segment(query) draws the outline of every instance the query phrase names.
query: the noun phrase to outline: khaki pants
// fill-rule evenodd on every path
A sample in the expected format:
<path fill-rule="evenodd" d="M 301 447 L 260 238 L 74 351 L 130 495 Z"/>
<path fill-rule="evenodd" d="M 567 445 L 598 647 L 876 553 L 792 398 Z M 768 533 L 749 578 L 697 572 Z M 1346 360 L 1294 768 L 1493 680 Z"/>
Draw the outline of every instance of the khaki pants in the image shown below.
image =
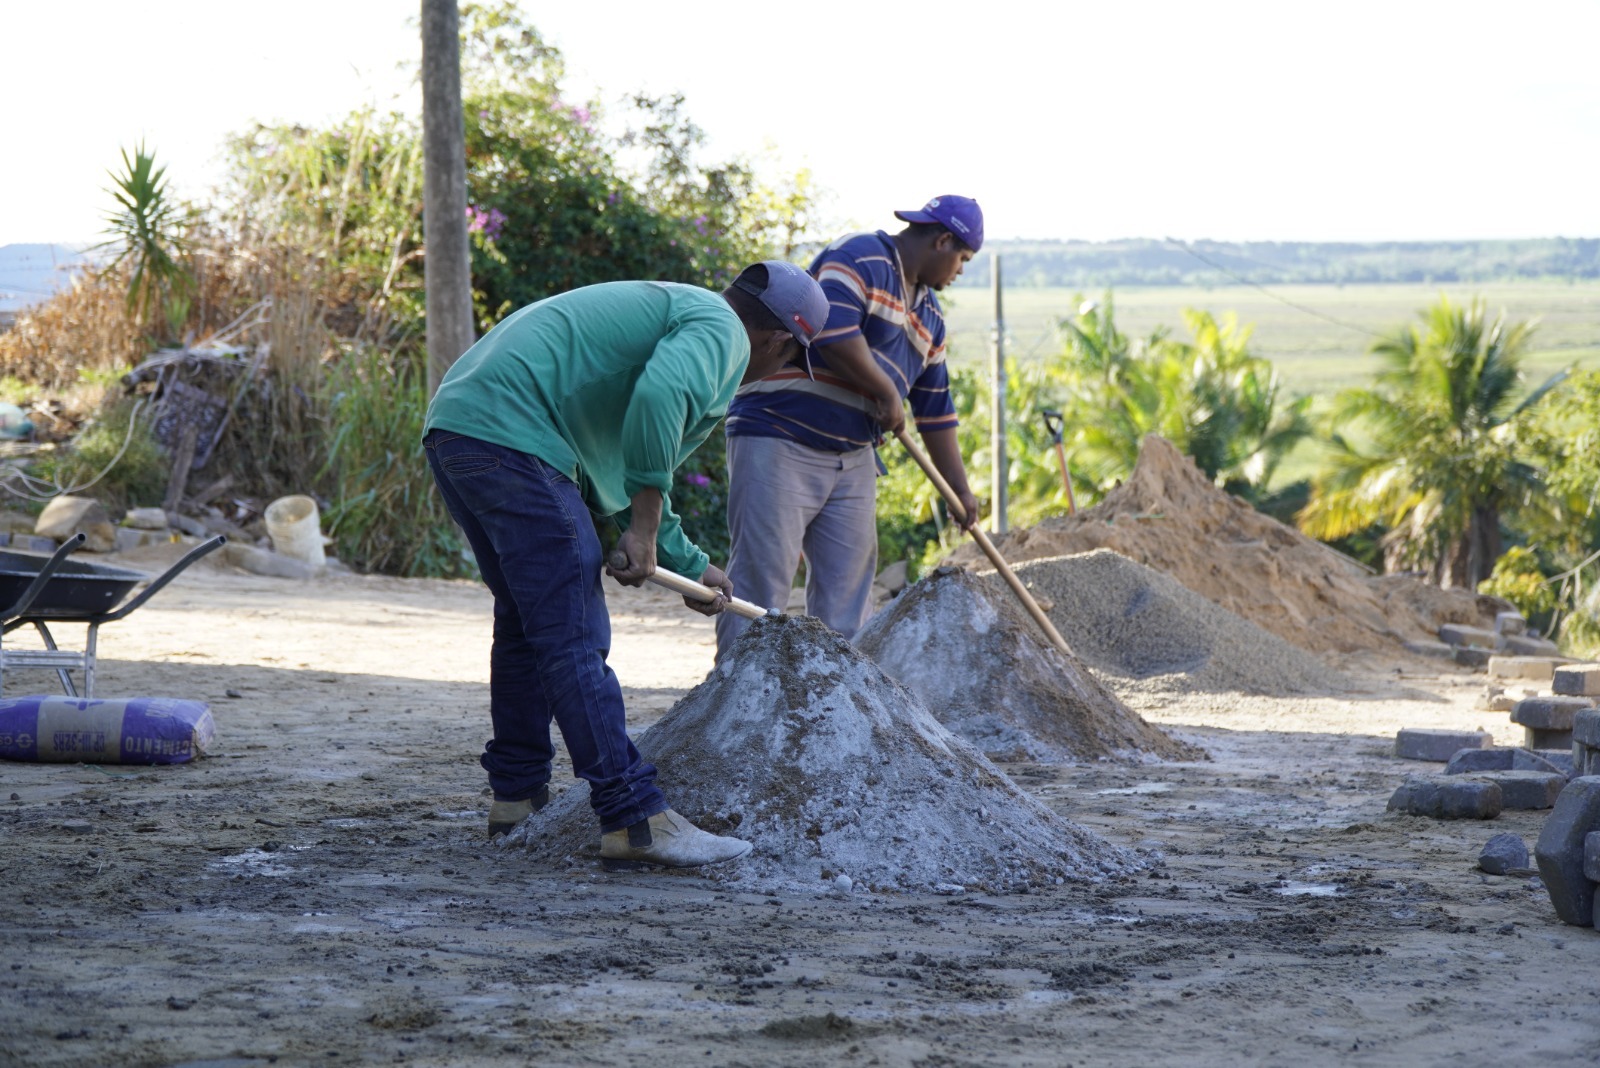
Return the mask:
<path fill-rule="evenodd" d="M 860 629 L 868 615 L 877 559 L 875 492 L 877 471 L 872 448 L 840 453 L 818 450 L 780 438 L 737 436 L 727 438 L 731 554 L 727 570 L 737 597 L 784 610 L 803 550 L 807 567 L 806 611 L 848 639 Z M 727 611 L 717 617 L 716 629 L 719 660 L 750 622 Z"/>

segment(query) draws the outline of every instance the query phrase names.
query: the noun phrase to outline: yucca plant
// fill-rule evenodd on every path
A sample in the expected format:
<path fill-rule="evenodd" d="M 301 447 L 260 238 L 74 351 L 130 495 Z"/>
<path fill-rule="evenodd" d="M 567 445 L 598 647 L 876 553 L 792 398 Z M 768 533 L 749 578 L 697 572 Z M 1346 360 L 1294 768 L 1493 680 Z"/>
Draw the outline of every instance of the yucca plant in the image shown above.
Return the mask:
<path fill-rule="evenodd" d="M 109 190 L 118 207 L 107 218 L 108 245 L 119 249 L 112 266 L 128 265 L 127 309 L 144 330 L 159 321 L 172 337 L 180 333 L 188 312 L 193 285 L 191 276 L 180 260 L 184 253 L 185 215 L 169 196 L 164 167 L 156 167 L 154 155 L 139 144 L 130 159 L 127 149 L 122 150 L 123 173 L 111 173 L 115 188 Z"/>

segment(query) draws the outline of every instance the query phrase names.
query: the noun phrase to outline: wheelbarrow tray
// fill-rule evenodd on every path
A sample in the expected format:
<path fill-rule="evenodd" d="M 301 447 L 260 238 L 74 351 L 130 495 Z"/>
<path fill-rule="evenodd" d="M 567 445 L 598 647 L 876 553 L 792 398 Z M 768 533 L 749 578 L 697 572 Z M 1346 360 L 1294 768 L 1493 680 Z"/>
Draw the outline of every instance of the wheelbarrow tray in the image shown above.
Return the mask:
<path fill-rule="evenodd" d="M 144 573 L 122 568 L 67 559 L 60 562 L 27 611 L 57 618 L 77 616 L 89 617 L 106 613 L 122 602 L 133 588 L 152 577 Z M 13 551 L 0 551 L 0 605 L 15 604 L 51 558 L 47 556 Z"/>

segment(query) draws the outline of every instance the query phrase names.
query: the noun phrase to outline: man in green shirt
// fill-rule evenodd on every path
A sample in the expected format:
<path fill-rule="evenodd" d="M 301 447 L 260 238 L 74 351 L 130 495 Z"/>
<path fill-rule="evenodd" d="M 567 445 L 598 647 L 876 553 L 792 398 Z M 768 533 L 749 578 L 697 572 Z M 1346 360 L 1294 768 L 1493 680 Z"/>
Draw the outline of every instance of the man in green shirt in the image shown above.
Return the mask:
<path fill-rule="evenodd" d="M 627 734 L 620 684 L 606 662 L 611 632 L 601 587 L 602 559 L 590 512 L 618 517 L 626 569 L 604 569 L 622 584 L 638 586 L 660 565 L 723 591 L 709 604 L 685 599 L 689 607 L 713 615 L 725 608 L 733 584 L 685 534 L 668 498 L 673 472 L 719 423 L 737 387 L 807 358 L 807 348 L 828 317 L 827 303 L 818 284 L 794 264 L 772 261 L 748 267 L 722 295 L 691 286 L 656 282 L 617 282 L 585 287 L 538 302 L 509 316 L 462 356 L 446 374 L 427 412 L 423 445 L 446 507 L 464 531 L 495 602 L 489 707 L 495 731 L 481 759 L 493 790 L 489 834 L 505 833 L 546 803 L 553 755 L 549 723 L 555 720 L 600 824 L 602 861 L 609 867 L 688 866 L 732 860 L 750 851 L 750 843 L 706 833 L 672 810 Z"/>

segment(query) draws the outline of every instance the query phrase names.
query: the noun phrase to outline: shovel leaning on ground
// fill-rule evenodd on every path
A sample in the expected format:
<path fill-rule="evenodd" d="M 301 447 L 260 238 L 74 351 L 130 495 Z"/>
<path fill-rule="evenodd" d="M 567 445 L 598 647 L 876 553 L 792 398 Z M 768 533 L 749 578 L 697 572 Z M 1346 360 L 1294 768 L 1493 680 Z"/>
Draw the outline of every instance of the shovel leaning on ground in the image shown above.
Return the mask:
<path fill-rule="evenodd" d="M 658 567 L 646 580 L 686 597 L 705 602 L 714 601 L 720 592 L 697 581 Z M 730 596 L 726 610 L 749 619 L 776 618 L 782 614 L 775 608 L 764 608 L 754 603 Z M 614 550 L 606 561 L 615 570 L 625 570 L 629 562 L 626 555 L 619 550 Z"/>
<path fill-rule="evenodd" d="M 1074 491 L 1063 442 L 1064 417 L 1060 411 L 1045 409 L 1041 413 L 1048 432 L 1050 433 L 1061 471 L 1063 483 L 1068 499 L 1070 514 L 1077 515 Z"/>
<path fill-rule="evenodd" d="M 1051 642 L 1063 653 L 1072 655 L 1072 650 L 1027 589 L 1017 577 L 988 537 L 974 522 L 968 531 Z M 896 437 L 944 498 L 953 515 L 960 521 L 966 518 L 961 502 L 949 484 L 903 429 L 896 431 Z"/>

